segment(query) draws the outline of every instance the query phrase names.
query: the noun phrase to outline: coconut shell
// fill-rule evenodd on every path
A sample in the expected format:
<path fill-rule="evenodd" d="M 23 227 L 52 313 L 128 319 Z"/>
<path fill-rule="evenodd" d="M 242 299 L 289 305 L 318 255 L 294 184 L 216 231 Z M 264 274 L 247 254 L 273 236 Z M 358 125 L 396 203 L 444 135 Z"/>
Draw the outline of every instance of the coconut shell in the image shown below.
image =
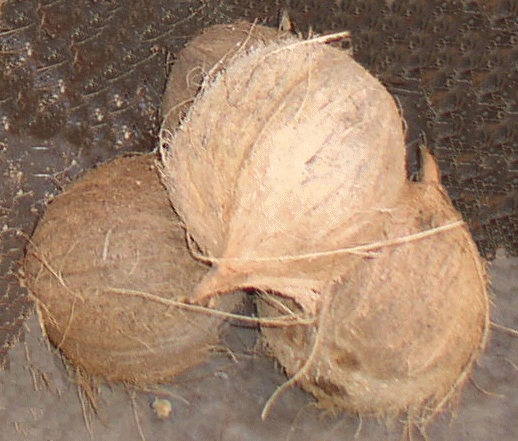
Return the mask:
<path fill-rule="evenodd" d="M 209 350 L 218 344 L 218 328 L 223 322 L 222 318 L 161 303 L 159 299 L 174 300 L 190 292 L 208 270 L 207 266 L 193 259 L 187 250 L 184 230 L 168 199 L 159 179 L 152 154 L 119 158 L 90 171 L 50 202 L 31 239 L 24 263 L 26 283 L 37 304 L 43 325 L 49 338 L 65 355 L 71 363 L 80 367 L 87 373 L 104 377 L 109 380 L 148 383 L 164 380 L 204 360 Z M 240 294 L 236 293 L 217 299 L 216 308 L 230 312 L 240 301 Z"/>
<path fill-rule="evenodd" d="M 262 328 L 264 339 L 269 351 L 285 368 L 289 376 L 296 375 L 309 357 L 318 333 L 321 339 L 309 368 L 299 380 L 301 386 L 315 395 L 323 406 L 344 408 L 359 413 L 390 414 L 406 411 L 413 415 L 435 413 L 452 398 L 467 378 L 474 361 L 486 343 L 489 320 L 489 310 L 484 264 L 466 226 L 462 225 L 422 238 L 376 248 L 373 256 L 363 259 L 349 272 L 331 284 L 323 296 L 328 296 L 317 316 L 317 325 L 308 327 Z M 460 215 L 452 206 L 443 188 L 433 180 L 424 179 L 422 183 L 409 183 L 397 208 L 393 210 L 391 223 L 385 225 L 387 241 L 426 231 L 461 219 Z M 280 313 L 269 296 L 263 295 L 258 301 L 259 315 L 269 317 Z M 301 308 L 292 301 L 275 296 L 294 311 Z"/>
<path fill-rule="evenodd" d="M 230 61 L 222 72 L 202 90 L 179 128 L 173 133 L 162 132 L 161 152 L 163 163 L 162 175 L 172 201 L 193 239 L 212 263 L 214 267 L 197 288 L 191 300 L 198 301 L 208 296 L 240 287 L 253 287 L 280 291 L 313 309 L 333 259 L 321 256 L 306 258 L 307 254 L 327 253 L 341 247 L 357 244 L 357 239 L 370 240 L 378 234 L 377 226 L 371 223 L 372 215 L 392 206 L 399 200 L 405 179 L 405 149 L 402 121 L 394 100 L 383 86 L 345 52 L 317 41 L 304 41 L 291 38 L 259 47 Z"/>
<path fill-rule="evenodd" d="M 272 28 L 250 23 L 244 20 L 239 20 L 231 24 L 218 24 L 203 29 L 193 38 L 186 45 L 176 56 L 170 71 L 162 104 L 163 130 L 174 131 L 184 117 L 200 89 L 207 74 L 211 71 L 217 71 L 223 69 L 226 64 L 235 57 L 237 53 L 245 52 L 254 46 L 261 45 L 279 38 L 286 38 L 289 34 L 283 31 L 278 31 Z"/>

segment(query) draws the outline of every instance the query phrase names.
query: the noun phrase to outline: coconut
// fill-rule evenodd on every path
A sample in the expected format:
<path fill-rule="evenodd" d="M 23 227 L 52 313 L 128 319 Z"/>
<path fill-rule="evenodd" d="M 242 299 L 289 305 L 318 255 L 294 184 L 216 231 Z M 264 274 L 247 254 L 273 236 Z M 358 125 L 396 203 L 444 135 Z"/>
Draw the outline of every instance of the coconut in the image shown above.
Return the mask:
<path fill-rule="evenodd" d="M 218 344 L 218 328 L 224 320 L 211 314 L 185 309 L 175 304 L 175 299 L 189 293 L 207 272 L 208 267 L 192 258 L 187 249 L 182 225 L 170 204 L 165 190 L 160 183 L 152 154 L 119 158 L 90 171 L 50 202 L 30 241 L 24 264 L 26 283 L 38 307 L 42 323 L 51 342 L 64 353 L 70 362 L 89 374 L 102 376 L 109 380 L 148 383 L 164 380 L 204 360 L 209 350 Z M 219 298 L 215 306 L 222 311 L 231 311 L 240 301 L 240 294 L 236 293 Z"/>
<path fill-rule="evenodd" d="M 174 131 L 184 117 L 200 89 L 207 74 L 220 70 L 239 53 L 245 52 L 254 46 L 261 45 L 274 40 L 287 37 L 289 33 L 242 20 L 239 20 L 231 24 L 218 24 L 203 29 L 193 38 L 187 44 L 176 56 L 170 71 L 162 104 L 163 126 L 164 130 Z"/>
<path fill-rule="evenodd" d="M 484 262 L 480 257 L 471 236 L 460 215 L 453 207 L 443 187 L 428 172 L 421 183 L 408 183 L 399 204 L 392 212 L 392 220 L 385 224 L 385 242 L 370 246 L 372 255 L 364 258 L 350 271 L 335 281 L 329 281 L 314 326 L 262 327 L 262 334 L 268 350 L 301 386 L 315 395 L 323 406 L 344 408 L 358 413 L 391 414 L 407 411 L 412 415 L 431 416 L 453 398 L 470 373 L 473 363 L 486 343 L 489 321 L 489 311 Z M 258 301 L 259 317 L 286 313 L 285 307 L 297 312 L 301 306 L 279 295 L 262 294 Z"/>
<path fill-rule="evenodd" d="M 215 293 L 229 291 L 238 287 L 252 287 L 283 292 L 314 311 L 322 285 L 334 261 L 332 250 L 372 240 L 379 234 L 378 226 L 370 221 L 374 214 L 385 211 L 399 200 L 405 179 L 405 149 L 403 127 L 399 111 L 392 97 L 378 81 L 343 51 L 322 43 L 323 39 L 307 40 L 288 38 L 258 47 L 231 60 L 214 79 L 207 79 L 204 87 L 179 128 L 172 133 L 165 128 L 161 133 L 162 176 L 174 205 L 202 255 L 214 265 L 189 300 L 198 301 Z"/>

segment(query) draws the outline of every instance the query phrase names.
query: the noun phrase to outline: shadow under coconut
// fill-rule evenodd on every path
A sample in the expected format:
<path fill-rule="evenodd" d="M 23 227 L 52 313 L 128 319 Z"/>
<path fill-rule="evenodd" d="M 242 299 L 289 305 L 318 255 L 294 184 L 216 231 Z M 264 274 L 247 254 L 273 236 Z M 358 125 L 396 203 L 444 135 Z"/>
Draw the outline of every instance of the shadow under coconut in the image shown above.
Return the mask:
<path fill-rule="evenodd" d="M 281 369 L 270 359 L 257 350 L 257 332 L 254 328 L 230 327 L 223 334 L 223 340 L 232 351 L 215 353 L 204 363 L 187 371 L 168 383 L 158 385 L 154 390 L 140 391 L 115 383 L 98 387 L 98 413 L 94 414 L 79 397 L 77 384 L 72 381 L 55 351 L 50 351 L 35 314 L 27 321 L 26 338 L 12 349 L 11 369 L 0 373 L 0 386 L 2 429 L 0 439 L 19 441 L 30 439 L 55 439 L 84 441 L 94 439 L 113 441 L 123 439 L 130 441 L 179 439 L 217 441 L 277 441 L 281 440 L 328 441 L 358 440 L 363 441 L 400 441 L 405 430 L 404 424 L 397 421 L 389 422 L 342 412 L 334 413 L 317 408 L 314 398 L 297 387 L 286 390 L 275 403 L 266 421 L 261 421 L 260 414 L 267 399 L 286 379 Z M 515 441 L 518 435 L 518 404 L 514 398 L 518 393 L 517 356 L 518 338 L 494 330 L 488 349 L 481 357 L 460 397 L 451 409 L 440 414 L 426 427 L 427 440 L 474 441 Z M 511 285 L 518 275 L 518 262 L 509 265 L 510 259 L 497 259 L 491 272 L 495 287 L 493 320 L 510 327 L 517 318 L 518 288 Z M 159 418 L 151 405 L 157 398 L 167 400 L 171 405 L 171 412 L 166 418 Z M 412 439 L 420 441 L 426 438 L 415 429 Z"/>

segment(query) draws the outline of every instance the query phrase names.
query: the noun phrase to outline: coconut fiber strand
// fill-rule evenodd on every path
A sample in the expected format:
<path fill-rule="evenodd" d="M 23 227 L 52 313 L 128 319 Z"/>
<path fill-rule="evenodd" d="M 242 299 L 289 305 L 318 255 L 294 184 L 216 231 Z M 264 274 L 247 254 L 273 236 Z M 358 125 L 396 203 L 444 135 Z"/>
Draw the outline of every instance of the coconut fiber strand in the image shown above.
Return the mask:
<path fill-rule="evenodd" d="M 122 380 L 140 383 L 160 381 L 204 360 L 210 348 L 218 344 L 218 326 L 222 324 L 222 319 L 209 314 L 182 309 L 157 302 L 155 297 L 171 300 L 190 292 L 208 270 L 207 266 L 193 259 L 187 250 L 184 229 L 169 203 L 165 189 L 161 185 L 154 164 L 154 155 L 141 155 L 120 158 L 100 166 L 70 185 L 68 189 L 50 202 L 31 239 L 24 264 L 27 285 L 35 300 L 48 337 L 66 356 L 68 360 L 88 373 L 102 376 L 109 380 Z M 239 294 L 231 294 L 216 301 L 216 307 L 229 312 L 239 301 Z"/>
<path fill-rule="evenodd" d="M 377 226 L 370 223 L 373 214 L 393 206 L 400 197 L 405 179 L 405 150 L 402 122 L 395 101 L 380 83 L 343 51 L 316 41 L 304 41 L 293 38 L 256 47 L 231 61 L 221 73 L 208 80 L 179 128 L 173 132 L 162 130 L 161 152 L 163 161 L 162 175 L 172 201 L 192 238 L 214 267 L 197 288 L 190 300 L 200 300 L 215 293 L 248 286 L 277 290 L 298 299 L 310 309 L 315 307 L 315 296 L 331 262 L 327 259 L 300 259 L 295 256 L 330 251 L 375 237 Z"/>
<path fill-rule="evenodd" d="M 452 222 L 459 226 L 420 238 L 408 239 L 392 245 L 373 247 L 371 256 L 365 257 L 351 270 L 329 286 L 322 296 L 327 297 L 317 315 L 318 323 L 312 327 L 262 328 L 264 340 L 271 354 L 279 360 L 290 376 L 295 375 L 309 359 L 309 363 L 299 380 L 301 386 L 314 394 L 323 405 L 382 415 L 405 411 L 423 416 L 435 413 L 454 396 L 466 379 L 487 338 L 489 318 L 484 264 L 466 226 L 458 223 L 461 218 L 436 180 L 427 176 L 421 182 L 408 184 L 399 203 L 392 213 L 392 220 L 385 225 L 385 239 L 389 241 L 428 231 Z M 283 303 L 294 311 L 301 307 L 281 296 L 263 295 L 258 301 L 259 314 L 269 316 L 286 312 L 278 306 Z"/>

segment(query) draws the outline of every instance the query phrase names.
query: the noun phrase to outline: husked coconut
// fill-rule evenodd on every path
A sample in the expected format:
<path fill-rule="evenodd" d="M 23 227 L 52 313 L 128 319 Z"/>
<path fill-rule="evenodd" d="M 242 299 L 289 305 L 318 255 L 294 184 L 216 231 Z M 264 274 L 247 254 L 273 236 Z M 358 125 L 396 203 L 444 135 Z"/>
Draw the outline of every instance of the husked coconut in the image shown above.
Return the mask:
<path fill-rule="evenodd" d="M 430 157 L 425 156 L 427 167 L 422 182 L 407 184 L 399 203 L 392 213 L 390 221 L 384 224 L 384 241 L 370 246 L 371 254 L 335 281 L 330 281 L 322 295 L 323 299 L 314 326 L 262 327 L 264 341 L 269 351 L 285 368 L 289 376 L 297 375 L 297 383 L 317 397 L 323 406 L 343 408 L 362 413 L 391 414 L 406 411 L 411 415 L 430 415 L 442 408 L 456 394 L 467 378 L 475 361 L 487 339 L 489 323 L 489 308 L 484 261 L 480 257 L 467 227 L 461 221 L 461 216 L 453 207 L 444 189 L 439 183 Z M 259 316 L 274 316 L 284 312 L 278 302 L 296 311 L 302 309 L 293 301 L 280 295 L 261 295 L 258 300 Z"/>
<path fill-rule="evenodd" d="M 193 258 L 187 250 L 184 230 L 159 180 L 153 154 L 118 158 L 87 173 L 50 202 L 30 241 L 24 263 L 25 281 L 36 303 L 48 337 L 62 351 L 69 361 L 87 373 L 113 380 L 148 383 L 164 380 L 204 360 L 210 349 L 219 344 L 218 329 L 224 320 L 209 313 L 185 309 L 175 304 L 175 299 L 189 293 L 207 272 L 209 268 Z M 215 302 L 218 309 L 229 312 L 240 302 L 241 294 L 235 293 L 220 298 Z"/>
<path fill-rule="evenodd" d="M 227 292 L 239 287 L 251 287 L 282 292 L 296 300 L 310 310 L 315 310 L 322 284 L 336 260 L 332 254 L 335 249 L 370 242 L 380 235 L 379 225 L 371 221 L 373 216 L 394 206 L 400 198 L 405 180 L 405 149 L 403 127 L 399 111 L 393 99 L 381 83 L 343 51 L 321 43 L 321 39 L 303 41 L 293 37 L 262 45 L 231 59 L 215 77 L 208 79 L 179 127 L 172 132 L 164 127 L 161 141 L 162 177 L 174 206 L 185 223 L 188 233 L 212 267 L 188 301 L 197 302 L 218 293 Z"/>

